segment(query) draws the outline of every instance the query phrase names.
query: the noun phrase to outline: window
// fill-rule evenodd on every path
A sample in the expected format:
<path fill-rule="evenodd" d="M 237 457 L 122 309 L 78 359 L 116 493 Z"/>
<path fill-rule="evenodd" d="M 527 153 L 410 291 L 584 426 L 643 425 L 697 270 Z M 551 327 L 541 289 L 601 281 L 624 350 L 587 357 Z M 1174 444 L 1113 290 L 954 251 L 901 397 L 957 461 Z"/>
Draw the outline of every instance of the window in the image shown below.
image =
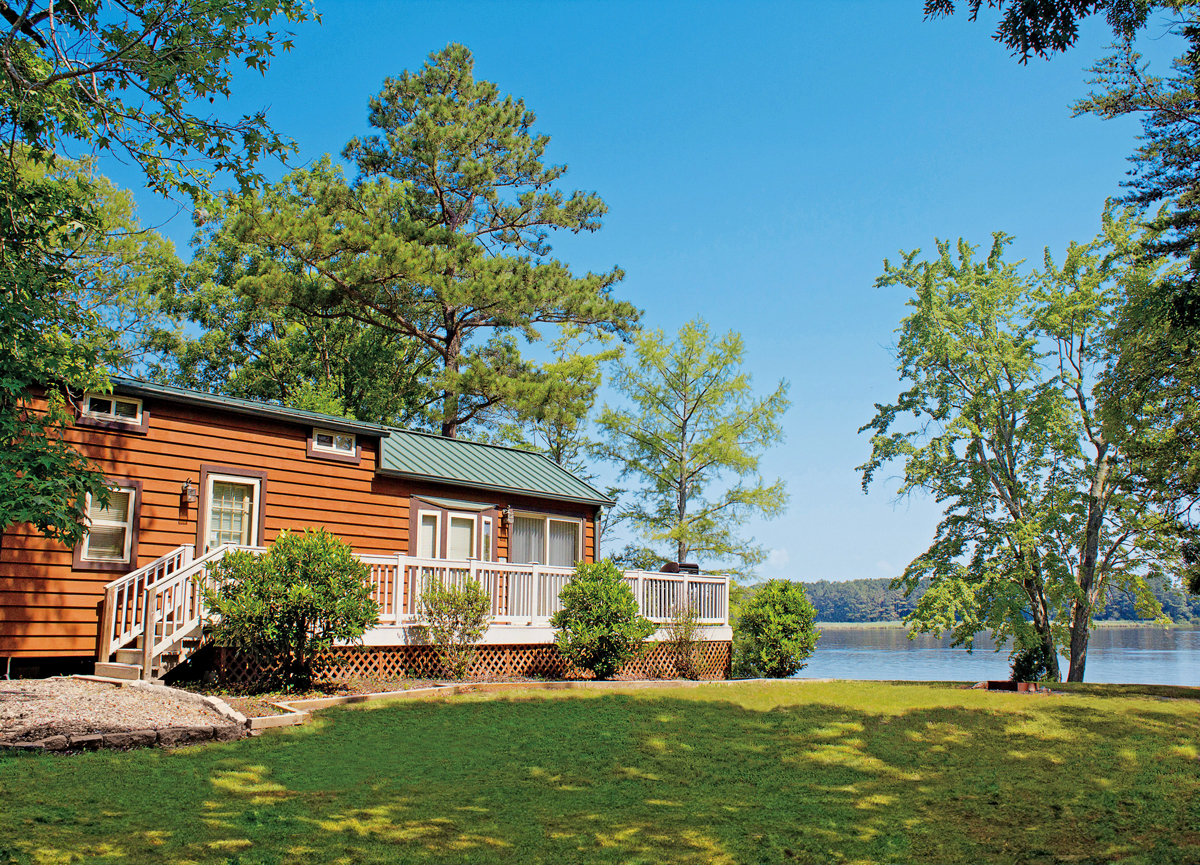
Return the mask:
<path fill-rule="evenodd" d="M 514 563 L 541 563 L 545 561 L 544 546 L 544 536 L 545 522 L 544 518 L 517 516 L 514 521 L 510 546 L 510 561 Z"/>
<path fill-rule="evenodd" d="M 544 564 L 560 567 L 572 567 L 580 558 L 581 522 L 574 520 L 568 520 L 537 516 L 517 515 L 510 536 L 510 559 L 513 563 Z"/>
<path fill-rule="evenodd" d="M 451 515 L 449 521 L 447 559 L 461 561 L 473 558 L 475 550 L 475 532 L 476 522 L 474 517 L 458 515 Z"/>
<path fill-rule="evenodd" d="M 336 432 L 330 430 L 314 429 L 313 434 L 313 450 L 349 456 L 353 456 L 356 452 L 356 435 Z"/>
<path fill-rule="evenodd" d="M 417 557 L 429 559 L 437 558 L 439 535 L 439 514 L 430 512 L 421 512 L 417 549 Z"/>
<path fill-rule="evenodd" d="M 143 401 L 137 398 L 109 395 L 87 394 L 84 399 L 81 415 L 82 419 L 121 424 L 136 427 L 143 424 Z"/>
<path fill-rule="evenodd" d="M 83 539 L 80 557 L 84 562 L 130 563 L 132 555 L 137 488 L 133 487 L 117 487 L 110 491 L 108 505 L 103 505 L 89 494 L 87 498 L 87 533 Z"/>
<path fill-rule="evenodd" d="M 489 516 L 482 519 L 481 546 L 480 557 L 482 561 L 488 562 L 492 561 L 493 549 L 493 538 L 492 531 L 493 521 Z"/>
<path fill-rule="evenodd" d="M 260 543 L 260 533 L 262 485 L 259 478 L 242 477 L 217 474 L 207 474 L 205 549 L 210 550 L 223 545 L 255 546 Z"/>

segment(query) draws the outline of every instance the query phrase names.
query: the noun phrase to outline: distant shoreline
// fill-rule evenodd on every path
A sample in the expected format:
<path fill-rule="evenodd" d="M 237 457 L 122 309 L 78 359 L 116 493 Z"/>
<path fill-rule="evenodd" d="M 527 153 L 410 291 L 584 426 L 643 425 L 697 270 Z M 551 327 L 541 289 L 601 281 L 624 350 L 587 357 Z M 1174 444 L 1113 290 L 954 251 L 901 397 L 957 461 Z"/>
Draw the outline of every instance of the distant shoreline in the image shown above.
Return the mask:
<path fill-rule="evenodd" d="M 844 629 L 894 629 L 907 630 L 907 626 L 900 620 L 881 622 L 815 622 L 814 626 L 821 629 L 833 630 Z M 1165 629 L 1178 628 L 1195 628 L 1200 627 L 1200 623 L 1173 623 L 1165 625 L 1157 625 L 1149 620 L 1139 620 L 1131 621 L 1118 620 L 1094 622 L 1094 627 L 1099 628 L 1131 628 L 1160 627 Z"/>

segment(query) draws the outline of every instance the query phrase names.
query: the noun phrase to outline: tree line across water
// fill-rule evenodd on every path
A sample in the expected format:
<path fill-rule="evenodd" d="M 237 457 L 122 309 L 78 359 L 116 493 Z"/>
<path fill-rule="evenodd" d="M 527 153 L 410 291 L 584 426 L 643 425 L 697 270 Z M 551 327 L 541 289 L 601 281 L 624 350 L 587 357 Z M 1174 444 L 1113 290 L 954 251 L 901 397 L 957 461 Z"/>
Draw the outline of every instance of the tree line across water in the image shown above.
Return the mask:
<path fill-rule="evenodd" d="M 900 621 L 913 612 L 929 583 L 925 579 L 909 597 L 902 588 L 892 588 L 889 578 L 866 578 L 839 582 L 823 580 L 804 584 L 805 593 L 817 612 L 817 622 L 866 623 Z M 1200 597 L 1192 596 L 1171 585 L 1165 579 L 1150 579 L 1147 583 L 1162 606 L 1163 614 L 1177 624 L 1200 622 Z M 1108 598 L 1103 608 L 1094 615 L 1095 621 L 1140 621 L 1134 595 L 1117 591 Z"/>

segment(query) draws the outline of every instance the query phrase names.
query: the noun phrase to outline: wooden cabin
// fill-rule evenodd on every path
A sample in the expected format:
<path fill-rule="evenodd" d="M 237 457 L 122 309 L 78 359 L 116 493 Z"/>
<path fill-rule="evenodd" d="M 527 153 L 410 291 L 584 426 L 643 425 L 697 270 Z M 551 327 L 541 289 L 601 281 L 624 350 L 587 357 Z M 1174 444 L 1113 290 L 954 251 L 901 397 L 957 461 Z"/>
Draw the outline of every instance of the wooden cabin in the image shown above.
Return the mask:
<path fill-rule="evenodd" d="M 39 658 L 44 669 L 70 661 L 95 661 L 119 675 L 119 663 L 145 658 L 138 675 L 161 672 L 159 656 L 178 658 L 184 634 L 194 637 L 203 618 L 197 586 L 206 562 L 237 546 L 263 550 L 282 530 L 321 526 L 346 541 L 371 568 L 382 616 L 364 642 L 378 648 L 414 646 L 422 578 L 477 579 L 493 593 L 493 624 L 485 641 L 494 645 L 552 647 L 547 620 L 575 562 L 596 560 L 600 511 L 612 501 L 542 455 L 129 379 L 114 379 L 112 394 L 87 394 L 80 400 L 70 441 L 105 472 L 113 492 L 106 507 L 88 502 L 88 534 L 74 550 L 42 537 L 28 524 L 5 528 L 0 549 L 0 659 L 26 665 Z M 682 591 L 707 603 L 716 642 L 727 641 L 727 581 L 718 577 L 689 586 L 686 577 L 631 574 L 630 583 L 659 614 Z"/>

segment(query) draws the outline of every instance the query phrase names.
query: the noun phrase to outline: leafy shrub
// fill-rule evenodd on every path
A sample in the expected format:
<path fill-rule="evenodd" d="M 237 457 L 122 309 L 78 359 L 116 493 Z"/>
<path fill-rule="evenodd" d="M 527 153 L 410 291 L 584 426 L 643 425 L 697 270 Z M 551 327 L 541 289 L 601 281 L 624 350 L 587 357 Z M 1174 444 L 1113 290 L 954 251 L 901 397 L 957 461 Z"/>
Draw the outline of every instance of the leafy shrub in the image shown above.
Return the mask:
<path fill-rule="evenodd" d="M 608 679 L 639 653 L 641 643 L 656 630 L 655 624 L 639 614 L 636 600 L 630 587 L 623 581 L 621 572 L 613 562 L 607 560 L 596 563 L 578 563 L 572 579 L 559 594 L 562 608 L 551 617 L 551 624 L 557 631 L 556 642 L 562 656 L 576 666 L 592 671 L 597 679 Z"/>
<path fill-rule="evenodd" d="M 445 673 L 455 679 L 464 679 L 475 652 L 475 644 L 482 638 L 488 627 L 491 604 L 491 598 L 477 581 L 467 580 L 461 585 L 447 584 L 435 577 L 424 586 L 420 602 L 421 615 L 425 622 L 425 629 L 431 641 L 436 647 Z"/>
<path fill-rule="evenodd" d="M 1014 682 L 1039 682 L 1048 680 L 1050 676 L 1050 670 L 1048 654 L 1044 644 L 1039 643 L 1031 647 L 1023 648 L 1016 648 L 1010 656 L 1011 662 L 1010 680 Z"/>
<path fill-rule="evenodd" d="M 812 626 L 817 612 L 808 600 L 802 585 L 781 579 L 774 579 L 762 584 L 749 599 L 741 604 L 735 630 L 735 672 L 740 675 L 782 678 L 790 676 L 806 666 L 820 635 Z"/>
<path fill-rule="evenodd" d="M 671 655 L 676 674 L 687 679 L 699 679 L 698 636 L 700 631 L 699 614 L 689 603 L 684 602 L 676 606 L 669 621 L 663 626 L 667 636 L 665 643 Z"/>
<path fill-rule="evenodd" d="M 377 619 L 379 610 L 369 581 L 370 571 L 340 539 L 321 529 L 281 533 L 265 554 L 255 555 L 247 551 L 233 551 L 211 566 L 205 596 L 209 611 L 208 627 L 216 643 L 236 649 L 254 659 L 267 671 L 270 682 L 288 688 L 308 688 L 316 674 L 326 669 L 325 657 L 337 641 L 357 641 Z"/>

